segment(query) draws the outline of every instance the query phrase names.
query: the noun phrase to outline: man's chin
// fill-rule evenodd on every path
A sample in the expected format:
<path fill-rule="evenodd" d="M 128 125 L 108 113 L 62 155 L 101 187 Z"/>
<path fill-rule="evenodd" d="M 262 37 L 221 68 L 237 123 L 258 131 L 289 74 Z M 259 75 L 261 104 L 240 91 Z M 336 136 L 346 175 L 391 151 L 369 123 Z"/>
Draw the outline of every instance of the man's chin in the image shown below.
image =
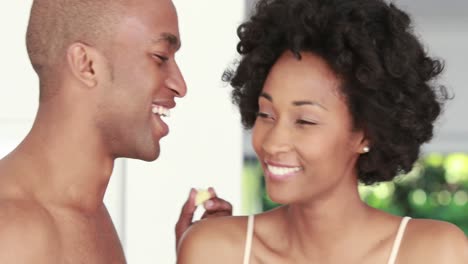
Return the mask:
<path fill-rule="evenodd" d="M 160 154 L 160 151 L 158 147 L 157 151 L 153 152 L 152 155 L 149 155 L 146 157 L 141 158 L 141 160 L 149 162 L 155 161 L 158 158 Z"/>
<path fill-rule="evenodd" d="M 155 161 L 159 156 L 160 155 L 160 151 L 159 146 L 157 148 L 150 151 L 142 152 L 138 153 L 135 155 L 127 156 L 126 158 L 134 159 L 149 162 Z"/>

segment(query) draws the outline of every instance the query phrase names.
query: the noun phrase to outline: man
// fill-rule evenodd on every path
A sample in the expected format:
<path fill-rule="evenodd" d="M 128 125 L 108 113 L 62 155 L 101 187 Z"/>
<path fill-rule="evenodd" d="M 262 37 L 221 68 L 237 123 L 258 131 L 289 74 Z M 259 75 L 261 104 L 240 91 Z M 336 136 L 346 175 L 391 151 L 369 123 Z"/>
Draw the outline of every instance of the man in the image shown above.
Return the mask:
<path fill-rule="evenodd" d="M 0 161 L 0 263 L 82 263 L 91 264 L 126 263 L 119 239 L 103 201 L 104 195 L 116 158 L 122 157 L 153 161 L 159 156 L 159 140 L 168 133 L 169 129 L 162 119 L 176 104 L 174 99 L 183 97 L 186 93 L 185 82 L 173 57 L 180 46 L 177 15 L 171 0 L 137 0 L 133 1 L 115 0 L 35 0 L 32 6 L 26 41 L 29 57 L 40 81 L 40 101 L 36 119 L 30 132 L 17 148 Z M 178 226 L 179 237 L 191 223 L 190 207 L 182 213 Z M 214 210 L 224 203 L 216 198 Z"/>

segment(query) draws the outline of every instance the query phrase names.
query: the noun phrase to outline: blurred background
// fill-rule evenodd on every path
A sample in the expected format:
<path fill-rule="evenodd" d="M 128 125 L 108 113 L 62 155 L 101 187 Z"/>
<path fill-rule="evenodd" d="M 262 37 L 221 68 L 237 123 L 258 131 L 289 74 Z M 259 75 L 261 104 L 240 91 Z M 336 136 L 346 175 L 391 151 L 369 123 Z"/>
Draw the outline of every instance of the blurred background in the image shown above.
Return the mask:
<path fill-rule="evenodd" d="M 178 12 L 183 49 L 176 56 L 189 88 L 187 96 L 179 101 L 168 122 L 172 131 L 161 143 L 161 157 L 155 162 L 150 163 L 121 159 L 117 161 L 105 200 L 116 226 L 130 264 L 161 263 L 175 263 L 174 224 L 191 187 L 200 188 L 215 187 L 219 195 L 228 200 L 235 206 L 234 214 L 248 214 L 260 212 L 277 206 L 266 195 L 261 170 L 250 145 L 250 133 L 241 129 L 239 116 L 229 97 L 230 87 L 220 81 L 224 69 L 236 61 L 236 28 L 249 13 L 255 0 L 205 1 L 173 0 Z M 361 197 L 370 205 L 395 214 L 447 220 L 458 225 L 468 233 L 468 122 L 466 116 L 468 112 L 468 89 L 465 88 L 468 56 L 468 1 L 460 0 L 439 1 L 435 0 L 416 1 L 396 0 L 397 5 L 411 13 L 415 23 L 415 29 L 432 55 L 442 58 L 446 61 L 446 71 L 441 80 L 456 97 L 447 104 L 443 117 L 438 121 L 435 139 L 425 146 L 421 158 L 409 175 L 399 177 L 393 182 L 368 187 L 360 186 Z M 0 2 L 0 29 L 2 33 L 0 71 L 0 157 L 4 156 L 17 145 L 30 129 L 37 109 L 38 87 L 37 79 L 28 61 L 24 39 L 31 0 Z"/>

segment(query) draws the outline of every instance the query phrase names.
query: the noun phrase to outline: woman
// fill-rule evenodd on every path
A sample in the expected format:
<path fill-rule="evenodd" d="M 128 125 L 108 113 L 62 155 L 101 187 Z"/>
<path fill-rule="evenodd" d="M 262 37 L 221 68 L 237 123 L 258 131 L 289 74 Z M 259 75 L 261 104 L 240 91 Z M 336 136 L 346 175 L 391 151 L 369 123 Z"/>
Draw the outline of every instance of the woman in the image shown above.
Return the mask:
<path fill-rule="evenodd" d="M 440 62 L 428 56 L 411 30 L 411 22 L 408 15 L 394 6 L 378 0 L 262 0 L 250 20 L 240 26 L 238 51 L 243 56 L 236 70 L 226 76 L 234 88 L 233 99 L 240 109 L 244 126 L 253 129 L 253 145 L 264 171 L 267 191 L 272 200 L 285 205 L 274 210 L 249 217 L 228 217 L 207 220 L 193 226 L 185 235 L 179 247 L 178 264 L 213 263 L 269 263 L 468 263 L 468 243 L 464 233 L 452 224 L 431 220 L 394 216 L 368 206 L 360 200 L 357 187 L 359 181 L 368 184 L 391 180 L 398 174 L 410 171 L 419 154 L 421 145 L 431 139 L 434 123 L 447 96 L 446 90 L 433 81 L 444 69 Z"/>

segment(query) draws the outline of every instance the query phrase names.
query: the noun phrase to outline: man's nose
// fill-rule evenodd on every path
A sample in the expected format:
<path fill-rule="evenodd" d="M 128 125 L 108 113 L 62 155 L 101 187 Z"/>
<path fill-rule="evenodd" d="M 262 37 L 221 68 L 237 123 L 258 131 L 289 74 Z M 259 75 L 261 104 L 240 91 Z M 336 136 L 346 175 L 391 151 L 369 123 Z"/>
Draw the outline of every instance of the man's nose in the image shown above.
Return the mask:
<path fill-rule="evenodd" d="M 166 84 L 169 89 L 173 91 L 176 95 L 176 97 L 183 97 L 187 94 L 187 89 L 185 81 L 183 76 L 176 62 L 174 62 L 174 63 L 170 70 L 168 79 L 166 80 Z"/>

